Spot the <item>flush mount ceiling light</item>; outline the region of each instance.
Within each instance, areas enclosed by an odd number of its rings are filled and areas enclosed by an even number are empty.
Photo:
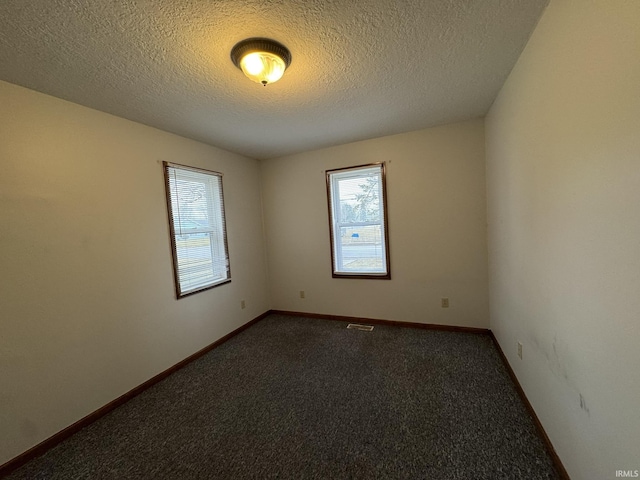
[[[250,79],[265,86],[270,83],[274,83],[280,79],[291,62],[291,54],[287,48],[278,42],[265,38],[251,38],[239,42],[231,49],[231,58],[234,64],[243,71],[246,76]]]

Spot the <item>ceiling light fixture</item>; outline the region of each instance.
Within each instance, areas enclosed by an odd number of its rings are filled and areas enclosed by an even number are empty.
[[[291,54],[287,48],[278,42],[265,38],[249,38],[238,43],[231,49],[231,58],[234,64],[243,71],[246,76],[250,79],[265,86],[270,83],[274,83],[280,79],[291,62]]]

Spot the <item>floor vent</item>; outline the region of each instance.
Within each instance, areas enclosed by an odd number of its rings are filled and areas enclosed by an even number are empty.
[[[348,323],[347,329],[353,329],[370,332],[373,331],[374,327],[369,325],[349,324]]]

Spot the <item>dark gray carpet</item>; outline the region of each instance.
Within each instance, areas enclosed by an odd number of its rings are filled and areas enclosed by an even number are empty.
[[[371,333],[347,329],[343,322],[272,315],[117,409],[11,475],[9,479],[265,479],[555,479],[559,477],[488,335],[480,335],[378,326]]]

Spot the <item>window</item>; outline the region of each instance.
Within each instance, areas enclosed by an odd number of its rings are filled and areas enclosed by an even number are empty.
[[[220,285],[230,281],[230,273],[227,243],[222,186],[222,175],[218,173],[164,162],[164,166],[173,258],[176,292],[178,298]]]
[[[333,277],[390,279],[386,202],[385,165],[383,163],[336,170],[326,171],[331,237]]]

